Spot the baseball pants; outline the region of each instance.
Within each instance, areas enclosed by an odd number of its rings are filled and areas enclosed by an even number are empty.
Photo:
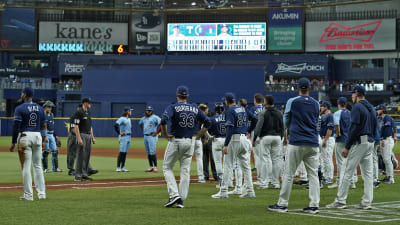
[[[335,145],[335,141],[334,137],[329,137],[326,147],[322,147],[321,150],[322,150],[321,154],[322,162],[322,170],[324,178],[331,181],[333,180],[333,175],[334,169],[333,160],[332,155],[333,157],[333,150]]]
[[[187,197],[189,189],[190,177],[190,167],[194,149],[194,144],[195,140],[190,138],[182,138],[178,139],[173,137],[168,143],[165,153],[164,157],[163,170],[164,175],[167,185],[168,191],[170,198],[180,196],[184,201]],[[173,171],[173,167],[178,160],[180,164],[180,178],[179,191],[177,185]]]
[[[144,143],[146,151],[148,155],[155,155],[156,153],[156,146],[158,139],[158,135],[154,137],[150,135],[151,136],[144,136]]]
[[[235,189],[239,191],[243,190],[242,189],[243,183],[243,173],[241,168],[237,157],[234,157],[233,162],[233,167],[232,165],[233,170],[230,170],[229,177],[228,187],[231,186],[233,186],[233,180],[235,180]],[[224,161],[225,162],[226,155],[225,154]],[[250,158],[250,152],[249,154],[249,160]]]
[[[251,172],[250,159],[251,143],[244,134],[233,134],[230,142],[228,146],[228,154],[225,155],[225,158],[223,170],[223,176],[222,185],[220,190],[222,194],[223,193],[227,194],[230,176],[230,172],[232,169],[235,158],[238,160],[239,165],[242,170],[244,178],[244,187],[243,194],[250,193],[248,194],[254,193]]]
[[[336,183],[339,185],[341,181],[342,178],[344,177],[343,162],[345,158],[342,155],[343,150],[345,147],[345,143],[341,142],[336,142],[335,145],[336,145],[335,150],[335,154],[337,169],[337,176]],[[358,181],[357,171],[357,167],[356,167],[353,173],[352,183],[357,183]]]
[[[274,185],[280,185],[279,177],[280,173],[281,165],[282,161],[281,148],[281,136],[263,136],[260,141],[261,149],[260,147],[261,155],[261,176],[262,174],[261,181],[261,185],[265,185],[268,186],[269,181]],[[269,158],[271,160],[272,164],[267,163]],[[269,178],[268,174],[272,174]]]
[[[292,190],[293,180],[296,170],[300,164],[301,161],[303,161],[308,174],[309,186],[309,194],[310,202],[309,207],[319,207],[320,195],[320,190],[318,174],[319,154],[319,148],[310,146],[297,146],[289,144],[287,148],[288,153],[288,157],[286,161],[286,168],[284,176],[282,180],[282,185],[279,198],[278,205],[282,206],[287,207],[291,191]]]
[[[52,134],[47,134],[48,142],[45,143],[45,150],[48,151],[50,150],[52,154],[51,161],[52,159],[52,171],[55,172],[58,167],[58,152],[54,135]],[[42,161],[45,163],[42,163],[47,165],[47,157],[45,159],[44,156]],[[45,160],[46,162],[44,162]]]
[[[19,136],[18,143],[18,151],[23,153],[24,159],[21,160],[21,164],[23,165],[22,172],[23,182],[24,198],[29,200],[33,200],[32,178],[31,173],[31,165],[33,165],[33,170],[35,187],[38,193],[39,198],[46,198],[45,186],[45,182],[41,163],[42,155],[42,138],[40,132],[24,132]]]
[[[287,145],[283,145],[283,139],[281,143],[282,150],[282,154],[283,158],[282,158],[283,160],[281,166],[281,177],[283,177],[285,169],[286,169],[285,167],[286,163],[285,163],[287,159]]]
[[[379,173],[378,158],[378,150],[377,152],[379,145],[374,145],[374,150],[372,155],[373,157],[373,178],[374,182],[378,182],[379,177]]]
[[[223,155],[222,150],[224,146],[225,138],[215,138],[212,143],[212,151],[216,169],[217,175],[221,181],[222,178],[223,171],[222,164],[222,159]]]
[[[200,140],[195,140],[194,149],[195,156],[196,160],[197,168],[198,180],[204,180],[203,167],[203,148],[202,141]]]
[[[304,181],[308,181],[307,174],[307,172],[303,161],[302,160],[296,171],[296,175],[297,173],[300,177],[300,180]]]
[[[204,145],[203,146],[203,173],[206,180],[209,180],[210,176],[209,165],[211,166],[211,171],[213,176],[215,180],[219,180],[219,178],[216,171],[214,159],[212,152],[212,142],[210,141],[206,141],[208,142]]]
[[[91,149],[91,136],[90,134],[80,133],[83,143],[83,147],[78,144],[77,153],[78,154],[77,158],[75,174],[75,178],[78,179],[89,176],[88,174],[89,170],[89,165]]]
[[[340,183],[337,195],[335,201],[346,205],[346,201],[348,194],[349,188],[353,180],[353,176],[354,170],[359,163],[361,169],[362,177],[364,181],[364,194],[362,198],[361,205],[371,205],[373,198],[373,167],[372,160],[374,148],[374,144],[367,142],[365,143],[357,144],[352,146],[347,157],[343,162],[342,169],[344,170],[344,174],[343,178]]]
[[[74,170],[74,166],[77,156],[77,147],[78,149],[77,139],[75,135],[69,134],[67,141],[67,168],[70,170]]]
[[[384,164],[385,164],[386,176],[390,177],[394,179],[393,164],[391,158],[392,154],[392,150],[394,146],[394,141],[392,137],[386,137],[388,138],[384,139],[384,146],[381,145],[381,151]]]
[[[125,135],[123,136],[119,136],[120,152],[125,153],[127,153],[129,150],[131,142],[131,136],[129,135]]]

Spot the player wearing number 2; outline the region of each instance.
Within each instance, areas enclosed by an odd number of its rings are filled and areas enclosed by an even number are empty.
[[[184,204],[183,201],[187,198],[190,180],[190,166],[194,148],[195,139],[203,136],[211,124],[209,119],[202,111],[198,109],[197,105],[186,103],[189,95],[188,88],[185,86],[179,86],[176,91],[177,103],[168,106],[162,116],[161,125],[163,134],[169,140],[164,157],[163,171],[165,179],[166,180],[169,194],[169,201],[163,206],[167,207],[171,207],[176,204],[176,208],[183,208]],[[180,163],[180,182],[179,191],[173,171],[173,167],[178,160]],[[195,123],[202,123],[203,127],[197,135],[195,133]],[[168,133],[167,124],[169,120],[171,125],[170,134]]]
[[[20,197],[20,200],[33,201],[32,179],[31,174],[31,164],[33,164],[34,181],[36,190],[37,190],[39,200],[47,199],[46,198],[44,177],[41,163],[42,151],[42,147],[47,140],[46,120],[43,108],[37,104],[32,102],[33,92],[33,88],[27,87],[23,89],[21,97],[24,103],[15,109],[12,142],[10,149],[11,152],[13,152],[17,143],[18,143],[18,153],[22,169],[23,183],[24,196]]]

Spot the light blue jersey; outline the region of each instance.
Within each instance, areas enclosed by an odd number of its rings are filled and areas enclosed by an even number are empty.
[[[151,135],[151,134],[156,132],[161,122],[161,118],[156,115],[152,115],[148,117],[142,117],[140,121],[139,120],[139,125],[142,125],[143,127],[143,134],[146,135]]]
[[[131,120],[129,118],[125,117],[121,117],[115,122],[119,125],[120,133],[123,132],[125,132],[125,135],[131,135]]]

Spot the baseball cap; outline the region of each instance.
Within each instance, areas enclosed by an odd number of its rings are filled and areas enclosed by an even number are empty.
[[[376,110],[387,110],[386,106],[382,104],[381,104],[377,106],[376,105]]]
[[[128,106],[125,106],[124,108],[124,112],[132,111],[134,109]]]
[[[340,105],[342,105],[346,104],[347,100],[347,98],[345,97],[340,97],[339,99],[338,97],[337,103]]]
[[[322,101],[321,106],[323,107],[327,107],[329,110],[331,106],[330,102],[323,100]]]
[[[360,94],[365,95],[366,90],[365,89],[363,86],[357,85],[353,88],[352,93],[362,93]]]
[[[82,103],[91,103],[91,99],[89,98],[83,98],[82,101]]]
[[[298,87],[301,89],[306,89],[310,87],[310,82],[308,78],[302,77],[304,78],[300,78],[298,82]]]
[[[145,111],[153,111],[153,110],[152,106],[148,105],[147,107],[146,105]]]
[[[177,96],[178,95],[186,96],[189,95],[189,92],[187,87],[183,85],[179,86],[178,85],[176,92]]]
[[[221,26],[220,24],[221,28],[226,27],[228,27],[227,24],[221,24]]]
[[[226,94],[225,92],[224,98],[221,100],[234,101],[235,99],[235,95],[233,93],[229,92],[227,92]]]
[[[50,108],[55,106],[53,102],[52,104],[52,102],[48,100],[49,101],[46,101],[43,105],[43,107],[49,107]]]
[[[23,93],[28,97],[33,97],[34,92],[33,88],[29,87],[25,87],[22,91],[22,93]]]

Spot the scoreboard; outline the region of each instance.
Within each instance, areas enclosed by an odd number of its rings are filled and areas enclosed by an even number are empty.
[[[266,23],[193,23],[171,24],[168,24],[168,32],[167,47],[168,51],[266,51]]]

